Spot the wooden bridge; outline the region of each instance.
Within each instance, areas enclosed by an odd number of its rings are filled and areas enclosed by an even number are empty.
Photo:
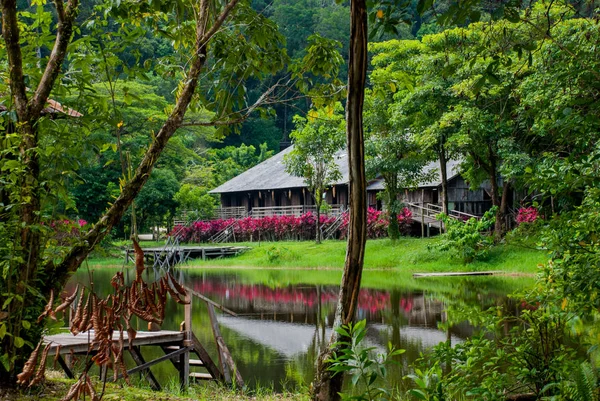
[[[143,248],[145,264],[158,268],[171,267],[179,263],[183,263],[193,259],[200,259],[204,260],[232,256],[236,256],[244,252],[249,249],[248,247],[219,245],[209,246],[171,245],[167,243],[164,247]],[[134,260],[135,256],[133,247],[126,250],[126,264]]]
[[[179,371],[179,377],[182,388],[189,386],[190,380],[215,380],[229,385],[234,384],[240,388],[244,386],[244,382],[240,373],[236,366],[229,350],[222,337],[214,308],[218,308],[232,316],[237,316],[235,313],[194,291],[186,287],[188,304],[184,305],[184,320],[181,324],[179,331],[158,330],[152,331],[138,331],[130,346],[128,339],[127,332],[124,332],[124,348],[131,356],[136,365],[126,371],[128,375],[139,373],[148,381],[152,389],[159,391],[162,387],[152,372],[150,368],[159,363],[169,361]],[[44,336],[44,344],[50,344],[49,355],[57,355],[56,360],[69,378],[74,378],[71,356],[76,355],[83,355],[91,358],[97,350],[92,348],[91,344],[94,338],[94,330],[75,335],[69,333]],[[214,362],[204,347],[192,331],[192,306],[193,298],[198,298],[205,302],[208,309],[211,326],[218,354],[218,363]],[[141,347],[159,347],[165,354],[148,362],[142,357]],[[118,346],[120,333],[116,330],[113,334],[113,343]],[[106,376],[106,368],[101,371],[102,379],[110,381]],[[193,353],[197,359],[190,358]]]

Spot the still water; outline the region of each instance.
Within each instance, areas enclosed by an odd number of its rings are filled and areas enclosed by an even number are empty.
[[[310,385],[314,372],[314,363],[319,352],[328,341],[334,316],[341,272],[335,271],[295,270],[207,269],[181,269],[174,275],[189,287],[235,312],[237,317],[219,314],[218,319],[223,336],[244,379],[251,388],[257,386],[293,390]],[[416,279],[389,271],[365,271],[357,311],[358,319],[367,319],[368,329],[365,345],[376,348],[376,352],[385,352],[389,344],[407,351],[396,358],[398,363],[390,369],[389,384],[402,389],[409,384],[402,378],[411,372],[411,365],[424,352],[438,343],[448,341],[456,344],[473,334],[475,328],[462,320],[465,313],[476,314],[491,307],[502,305],[518,314],[519,302],[506,295],[532,285],[531,279],[495,277],[464,277]],[[195,299],[192,308],[194,332],[217,362],[216,350],[206,307],[203,301]],[[73,280],[88,284],[92,281],[97,292],[102,293],[110,291],[110,278],[116,270],[103,268],[87,272],[79,272]],[[183,307],[169,301],[163,329],[178,330],[183,317]],[[152,368],[161,381],[177,381],[177,373],[170,364],[163,363]],[[147,359],[154,356],[152,349],[145,351]],[[151,271],[146,278],[151,281],[156,279]],[[144,329],[144,324],[140,321],[137,328]]]

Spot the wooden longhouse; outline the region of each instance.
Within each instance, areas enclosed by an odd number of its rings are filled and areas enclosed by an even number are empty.
[[[218,217],[224,218],[253,216],[260,217],[267,215],[300,215],[309,211],[314,211],[314,201],[302,177],[296,177],[285,172],[284,157],[294,148],[292,146],[212,190],[211,193],[220,195],[221,205]],[[449,209],[466,214],[480,216],[492,206],[489,184],[485,184],[472,191],[459,172],[459,161],[450,160],[447,165]],[[436,178],[421,183],[416,189],[406,190],[401,198],[404,202],[425,207],[429,205],[441,205],[441,183],[439,161],[428,163],[424,169]],[[336,159],[342,178],[326,192],[326,201],[332,208],[333,215],[348,208],[348,162],[346,150],[336,153]],[[376,195],[385,189],[383,179],[377,178],[369,182],[367,189],[368,206],[379,210],[386,208]]]

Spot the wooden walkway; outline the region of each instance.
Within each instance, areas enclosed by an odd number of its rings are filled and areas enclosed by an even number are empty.
[[[127,370],[127,374],[141,373],[148,381],[152,389],[159,391],[162,387],[149,368],[161,362],[170,361],[179,372],[179,377],[182,388],[186,388],[191,380],[216,380],[230,385],[234,383],[237,387],[241,388],[245,385],[242,377],[234,362],[229,350],[222,337],[214,309],[215,305],[226,313],[236,316],[234,313],[198,293],[188,290],[188,304],[184,305],[185,320],[181,324],[180,331],[159,330],[155,331],[138,331],[130,346],[129,339],[126,331],[123,332],[124,340],[124,350],[129,352],[136,366]],[[89,357],[95,354],[96,350],[91,347],[94,337],[94,330],[74,336],[70,333],[57,334],[44,337],[44,344],[50,344],[49,355],[55,355],[57,361],[70,379],[75,377],[71,361],[73,355],[84,355]],[[191,330],[192,304],[192,296],[205,302],[209,315],[218,355],[218,364],[214,362],[204,347]],[[158,346],[165,354],[148,362],[142,356],[141,347]],[[113,343],[118,347],[120,334],[118,331],[113,331]],[[107,377],[105,368],[102,372],[103,379]],[[190,359],[191,354],[195,354],[198,359]],[[204,369],[205,373],[192,369]]]
[[[190,246],[180,245],[171,248],[165,247],[161,247],[143,248],[144,256],[147,264],[154,266],[162,266],[166,260],[170,266],[178,263],[183,263],[191,259],[200,259],[204,260],[238,255],[249,249],[248,247],[232,246]],[[126,263],[133,262],[135,258],[134,248],[126,249]]]
[[[482,271],[480,272],[449,272],[427,273],[413,273],[413,277],[417,278],[428,277],[441,277],[464,276],[484,276],[504,274],[506,273],[502,271]]]

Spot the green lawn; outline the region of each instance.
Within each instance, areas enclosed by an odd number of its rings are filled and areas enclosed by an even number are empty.
[[[465,264],[450,254],[431,248],[439,239],[402,238],[395,243],[387,239],[368,240],[365,255],[365,269],[396,269],[403,272],[468,271],[500,270],[510,272],[535,273],[538,265],[545,262],[547,258],[545,252],[509,245],[500,245],[492,249],[489,256],[486,260]],[[318,245],[313,242],[298,242],[250,243],[239,244],[251,247],[249,251],[237,257],[203,261],[195,259],[189,263],[189,267],[227,266],[236,267],[297,268],[326,268],[339,269],[343,267],[346,248],[346,241],[326,241]]]
[[[439,239],[434,237],[425,239],[406,237],[394,243],[388,239],[372,240],[367,241],[365,257],[365,269],[393,269],[405,273],[424,272],[472,271],[500,270],[510,272],[535,273],[538,265],[547,261],[547,254],[541,251],[512,245],[501,244],[491,249],[488,259],[467,264],[448,253],[438,251],[433,247]],[[293,269],[298,268],[321,269],[343,269],[346,246],[346,241],[326,241],[318,245],[313,242],[277,242],[243,243],[235,244],[252,248],[238,257],[208,260],[207,261],[193,260],[186,265],[189,267],[241,267]],[[88,260],[91,267],[123,267],[124,258],[96,258]],[[142,243],[142,246],[157,246],[153,244]]]

